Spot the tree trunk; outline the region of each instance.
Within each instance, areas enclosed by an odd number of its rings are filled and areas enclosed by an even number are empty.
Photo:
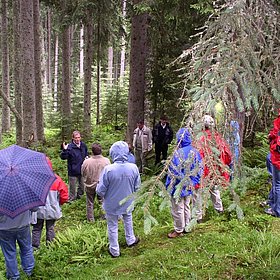
[[[7,0],[1,0],[2,8],[1,6],[2,24],[2,47],[2,90],[4,95],[9,99],[10,97],[10,89],[9,68],[9,48],[8,44],[9,40],[8,33],[8,28],[7,7]],[[6,101],[5,100],[3,101],[2,114],[2,132],[4,133],[9,131],[10,129],[10,109]],[[1,136],[0,138],[0,143],[1,141]]]
[[[107,84],[108,88],[112,88],[113,80],[113,48],[111,45],[108,49],[108,72],[107,77],[108,81]]]
[[[52,73],[51,69],[52,55],[51,35],[51,11],[48,7],[47,16],[47,45],[46,43],[47,49],[46,47],[47,53],[47,83],[49,91],[52,91]]]
[[[33,141],[37,142],[36,127],[35,92],[34,62],[34,33],[33,26],[34,22],[33,17],[33,0],[21,0],[21,19],[20,17],[21,25],[21,61],[24,61],[22,69],[22,87],[23,115],[23,145],[27,148]]]
[[[84,72],[84,137],[88,139],[91,135],[92,126],[91,125],[91,95],[92,91],[91,90],[92,84],[91,77],[92,73],[93,55],[93,25],[92,20],[90,16],[87,17],[87,22],[85,25],[85,51]]]
[[[131,35],[130,67],[129,93],[128,100],[128,125],[126,138],[130,143],[132,140],[133,132],[139,119],[144,119],[144,100],[146,85],[145,77],[146,69],[147,43],[147,14],[135,14],[132,16]],[[138,0],[134,0],[133,3],[134,5],[139,3],[143,1]]]
[[[15,107],[18,112],[22,117],[22,91],[21,87],[22,83],[22,76],[21,65],[22,67],[20,52],[21,48],[20,41],[20,0],[14,0],[13,3],[13,22],[14,56],[13,67],[14,85]],[[23,137],[23,122],[21,118],[17,117],[16,118],[15,122],[16,128],[16,142],[18,145],[22,145]]]
[[[96,123],[97,125],[100,124],[100,117],[101,103],[101,99],[100,86],[101,80],[100,71],[101,61],[100,48],[101,50],[100,41],[100,12],[99,14],[97,28],[97,101],[96,108],[97,106],[96,117]]]
[[[80,79],[83,79],[84,75],[84,27],[82,24],[80,31],[80,69],[79,67],[80,71]]]
[[[123,79],[125,70],[125,62],[126,44],[125,35],[123,34],[121,38],[121,52],[120,69],[120,84],[122,87],[123,83]],[[123,18],[127,17],[126,16],[126,0],[123,0],[122,3],[123,3],[122,14]],[[123,26],[124,31],[125,30],[125,26]]]
[[[63,31],[62,34],[62,96],[61,100],[62,126],[62,140],[71,138],[71,92],[70,59],[71,55],[70,54],[70,28],[69,26],[65,26]]]
[[[58,35],[55,36],[54,58],[54,80],[53,97],[53,108],[55,112],[58,111],[58,72],[59,54],[59,46]]]
[[[39,0],[33,0],[33,5],[34,27],[34,63],[35,63],[34,67],[35,73],[34,72],[35,80],[35,93],[36,115],[36,127],[37,137],[38,141],[43,142],[45,141],[44,132],[43,108],[42,99],[42,80],[41,57],[41,39],[40,26],[41,28],[40,21],[40,9]]]

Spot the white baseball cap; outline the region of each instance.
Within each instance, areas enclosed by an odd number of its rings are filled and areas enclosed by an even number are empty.
[[[205,126],[206,127],[208,128],[213,127],[215,126],[215,122],[213,118],[209,115],[204,115],[203,118],[203,122]]]

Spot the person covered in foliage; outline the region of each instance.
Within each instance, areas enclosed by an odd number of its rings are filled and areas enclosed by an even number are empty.
[[[276,217],[280,217],[280,108],[279,110],[278,117],[274,120],[273,124],[273,128],[270,130],[268,138],[269,138],[270,147],[272,174],[272,186],[270,206],[268,209],[265,209],[265,213]]]
[[[62,144],[62,151],[60,155],[61,159],[67,160],[68,169],[69,191],[69,200],[72,201],[79,198],[83,195],[84,191],[84,186],[81,174],[81,167],[84,160],[88,155],[88,151],[87,147],[85,143],[81,141],[81,136],[79,131],[74,131],[72,134],[72,142],[67,145],[64,141]],[[76,192],[76,186],[78,182],[78,189]]]
[[[173,131],[168,121],[166,116],[161,116],[160,118],[160,122],[156,124],[152,132],[153,137],[153,141],[155,144],[155,153],[156,157],[155,162],[156,166],[161,160],[161,156],[162,154],[162,159],[165,160],[167,159],[168,145],[172,142],[173,138]]]
[[[52,242],[55,237],[55,233],[54,228],[56,220],[60,219],[62,216],[62,212],[60,206],[67,202],[69,197],[68,196],[68,187],[61,178],[61,177],[56,174],[55,173],[56,179],[51,187],[46,200],[46,204],[44,206],[40,206],[36,212],[34,212],[35,218],[33,222],[32,237],[32,244],[33,248],[39,248],[41,239],[42,230],[45,222],[46,226],[46,244]],[[52,164],[49,158],[47,158],[48,164],[52,169]]]
[[[132,247],[138,243],[140,239],[134,235],[132,216],[133,206],[132,208],[133,199],[132,197],[128,198],[130,196],[137,191],[140,185],[140,175],[137,166],[127,161],[127,157],[129,149],[127,143],[123,141],[118,141],[113,144],[110,149],[110,156],[113,160],[113,164],[107,165],[103,170],[98,183],[96,191],[103,199],[103,207],[106,213],[109,242],[109,253],[112,257],[116,257],[120,256],[120,250],[118,240],[118,219],[121,214],[124,224],[125,236],[128,247]],[[123,201],[126,197],[127,199],[125,202]],[[124,203],[120,204],[121,200]]]
[[[139,172],[142,173],[147,165],[147,157],[148,153],[152,150],[152,135],[151,131],[148,127],[144,125],[144,120],[141,120],[137,122],[137,128],[134,130],[133,141],[134,152],[136,160],[136,164],[139,168]]]
[[[22,268],[26,275],[31,276],[35,265],[35,261],[34,257],[33,252],[30,229],[31,215],[31,211],[27,210],[14,218],[11,218],[5,215],[0,214],[0,245],[5,259],[6,269],[6,275],[8,279],[20,279],[20,274],[18,268],[17,259],[17,255],[16,242],[19,246],[20,252],[21,264]],[[31,210],[36,211],[37,207]]]
[[[232,156],[229,145],[226,141],[215,129],[215,123],[213,118],[209,115],[205,115],[203,118],[204,129],[203,130],[203,134],[200,138],[195,145],[198,149],[200,153],[203,160],[204,167],[203,182],[209,187],[209,191],[210,195],[214,208],[218,213],[222,213],[224,211],[221,197],[219,187],[224,187],[228,186],[230,179],[230,174],[229,167],[232,162]],[[197,221],[202,223],[202,189],[198,188],[195,192],[193,197],[194,203],[196,209]]]
[[[96,194],[96,187],[99,180],[100,175],[105,166],[110,165],[110,160],[107,158],[102,156],[102,148],[100,144],[94,143],[92,146],[92,156],[84,161],[81,168],[83,178],[85,187],[86,197],[86,211],[87,219],[90,223],[95,221],[94,216],[94,201]],[[97,194],[97,198],[100,204],[102,204],[102,198]]]
[[[170,191],[171,197],[171,212],[174,222],[174,230],[168,234],[168,238],[174,238],[182,236],[185,231],[186,226],[188,226],[191,218],[191,213],[190,206],[192,190],[193,190],[199,187],[203,167],[200,154],[192,145],[191,136],[187,128],[181,128],[176,135],[178,145],[170,164],[166,181],[166,188]]]

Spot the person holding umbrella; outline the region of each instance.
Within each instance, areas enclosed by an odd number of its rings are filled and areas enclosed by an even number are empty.
[[[6,269],[6,275],[8,279],[20,279],[20,275],[17,263],[17,253],[16,244],[18,244],[20,251],[21,265],[24,272],[29,276],[31,275],[35,264],[31,240],[30,226],[31,216],[31,211],[36,211],[38,206],[44,205],[50,188],[56,178],[53,172],[48,165],[45,154],[23,148],[16,145],[13,145],[0,151],[0,245],[5,259]]]
[[[28,210],[18,215],[18,216],[13,219],[5,215],[0,214],[0,243],[3,254],[5,259],[6,269],[6,275],[8,279],[20,279],[20,276],[17,265],[16,250],[16,243],[18,243],[20,250],[20,255],[22,268],[25,273],[29,276],[31,275],[34,267],[35,263],[31,241],[30,224],[30,220],[31,212]]]

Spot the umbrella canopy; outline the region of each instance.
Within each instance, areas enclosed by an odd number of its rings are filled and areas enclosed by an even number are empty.
[[[48,164],[46,157],[43,153],[36,152],[16,145],[13,145],[0,151],[0,213],[13,218],[25,211],[38,206],[44,205],[51,186],[56,178],[52,170]]]

